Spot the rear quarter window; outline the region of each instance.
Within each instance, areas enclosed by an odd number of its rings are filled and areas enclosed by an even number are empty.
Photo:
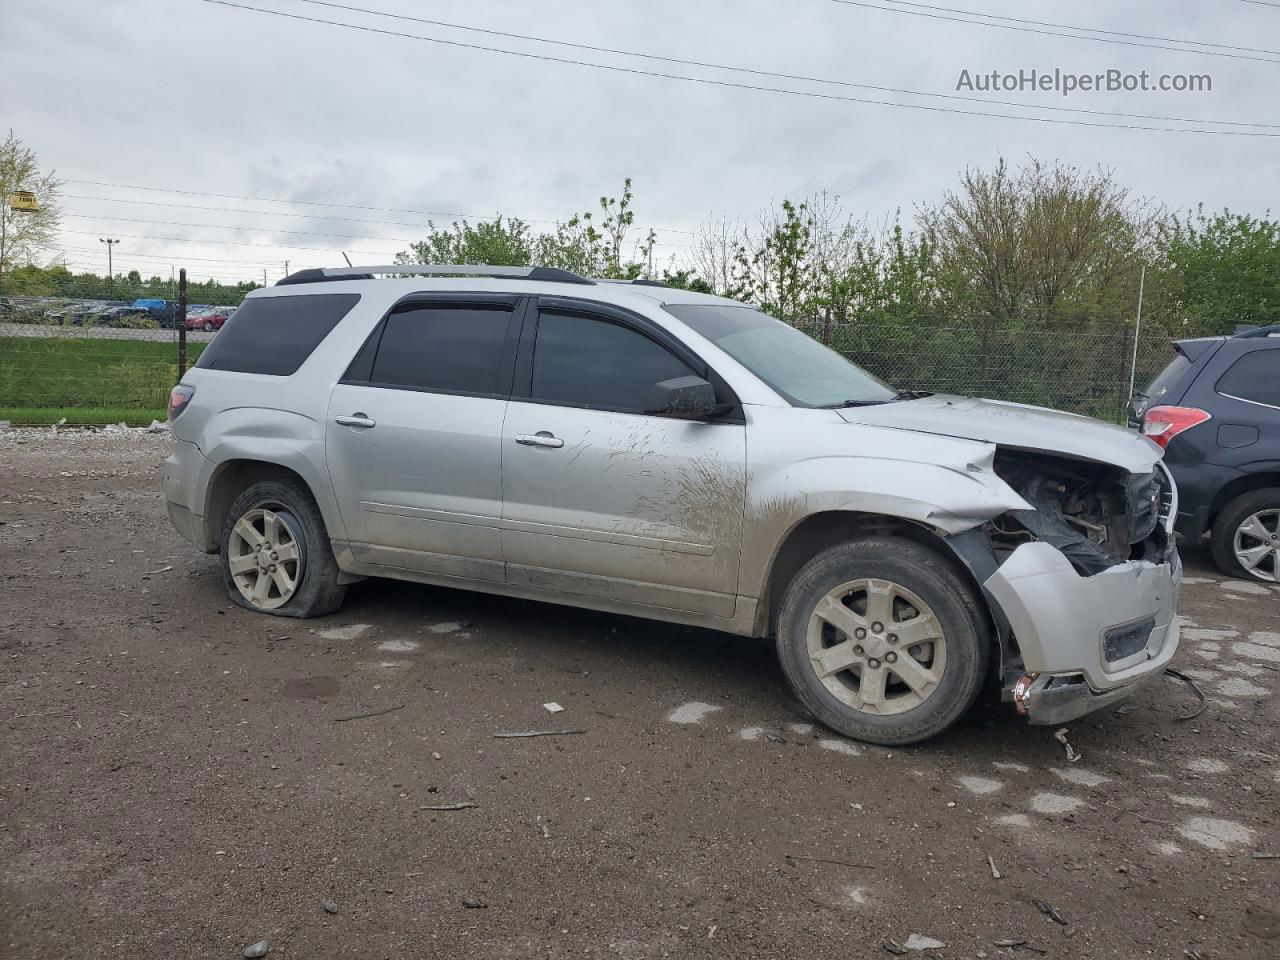
[[[1254,350],[1237,359],[1216,384],[1216,391],[1223,395],[1280,408],[1280,348]]]
[[[1191,362],[1186,356],[1179,352],[1152,382],[1148,385],[1143,393],[1153,404],[1157,404],[1181,379],[1191,366]]]
[[[360,299],[357,294],[315,294],[307,295],[265,297],[246,300],[227,321],[195,365],[199,368],[278,376],[291,376]]]

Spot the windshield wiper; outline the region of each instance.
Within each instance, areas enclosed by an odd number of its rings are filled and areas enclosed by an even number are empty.
[[[874,405],[878,405],[890,402],[892,398],[888,399],[854,399],[846,400],[830,404],[823,405],[822,409],[839,409]]]
[[[892,400],[899,401],[913,400],[926,398],[933,395],[932,391],[912,390],[898,390]]]

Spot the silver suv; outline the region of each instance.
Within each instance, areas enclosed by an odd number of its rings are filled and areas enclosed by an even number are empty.
[[[1177,649],[1176,594],[1182,571],[1171,534],[1177,493],[1151,440],[1089,418],[1008,403],[896,391],[802,333],[741,303],[643,282],[594,281],[549,268],[395,266],[303,271],[249,297],[172,393],[170,414],[175,442],[164,480],[170,518],[181,534],[219,558],[229,595],[244,607],[277,616],[312,617],[338,610],[347,585],[373,575],[549,601],[775,639],[782,668],[800,701],[824,724],[846,735],[887,745],[920,741],[954,724],[989,682],[1034,723],[1058,723],[1119,700],[1161,673]]]

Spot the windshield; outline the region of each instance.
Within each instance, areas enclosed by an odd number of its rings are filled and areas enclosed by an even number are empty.
[[[895,399],[895,391],[869,373],[805,334],[750,307],[724,304],[666,304],[666,310],[717,346],[794,405],[808,407],[831,407],[887,402]]]

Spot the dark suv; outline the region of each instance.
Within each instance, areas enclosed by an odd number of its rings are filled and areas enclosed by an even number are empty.
[[[1177,483],[1179,494],[1177,531],[1194,543],[1210,530],[1212,551],[1217,565],[1229,575],[1280,583],[1280,325],[1245,331],[1234,336],[1183,340],[1175,344],[1177,355],[1143,392],[1136,394],[1129,407],[1129,423],[1166,449],[1165,460]]]

